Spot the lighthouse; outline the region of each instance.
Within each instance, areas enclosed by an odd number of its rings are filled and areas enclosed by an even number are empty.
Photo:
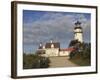
[[[74,39],[77,40],[82,43],[83,41],[83,31],[81,26],[81,22],[77,21],[75,24],[74,33]]]

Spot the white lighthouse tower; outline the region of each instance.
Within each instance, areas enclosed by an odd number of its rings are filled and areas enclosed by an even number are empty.
[[[75,24],[74,33],[74,39],[77,40],[82,43],[83,41],[83,31],[81,26],[81,22],[77,21]]]

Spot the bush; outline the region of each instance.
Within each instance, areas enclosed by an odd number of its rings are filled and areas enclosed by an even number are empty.
[[[39,56],[38,55],[30,54],[24,54],[23,57],[23,69],[27,69],[40,68],[48,68],[49,66],[49,62],[50,62],[48,58]]]
[[[76,47],[76,50],[71,52],[70,55],[70,60],[75,63],[79,65],[83,65],[81,66],[87,65],[91,65],[90,61],[91,63],[90,59],[91,61],[91,44],[89,43],[82,43]]]

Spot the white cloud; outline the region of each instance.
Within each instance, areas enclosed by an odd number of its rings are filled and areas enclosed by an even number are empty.
[[[48,40],[52,38],[59,39],[61,41],[65,41],[63,40],[68,41],[65,39],[69,39],[73,37],[69,37],[72,36],[72,33],[74,36],[73,31],[74,27],[74,23],[77,18],[80,18],[80,21],[83,22],[82,24],[84,31],[86,31],[90,29],[90,21],[86,19],[84,15],[83,14],[71,15],[69,14],[65,15],[61,13],[46,13],[48,14],[44,14],[44,16],[42,16],[38,19],[40,20],[35,21],[32,23],[24,23],[24,36],[25,34],[24,39],[24,43],[36,43],[34,42],[38,43],[42,41],[44,41]]]

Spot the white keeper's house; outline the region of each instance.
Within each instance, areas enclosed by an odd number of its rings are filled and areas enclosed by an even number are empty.
[[[60,43],[58,42],[54,42],[53,40],[49,40],[51,41],[46,43],[45,44],[44,46],[41,42],[39,45],[38,50],[37,48],[37,53],[41,56],[49,57],[52,56],[69,56],[70,53],[76,49],[73,47],[66,48],[62,49],[60,46]],[[83,33],[82,29],[81,24],[78,20],[75,24],[74,31],[74,40],[77,40],[82,43],[83,41]]]

